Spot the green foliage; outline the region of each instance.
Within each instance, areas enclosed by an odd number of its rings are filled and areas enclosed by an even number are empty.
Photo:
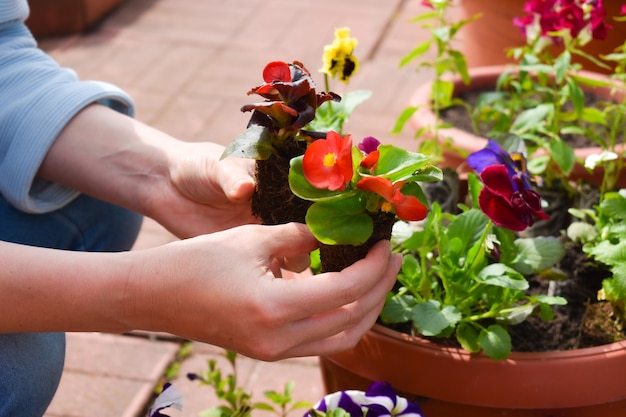
[[[588,254],[596,261],[606,266],[611,273],[611,277],[604,280],[603,285],[602,297],[612,303],[615,311],[622,321],[626,321],[626,195],[626,190],[606,193],[598,206],[593,210],[571,212],[574,216],[579,217],[580,221],[572,223],[567,230],[568,238],[583,244],[583,251]],[[585,219],[592,219],[589,224]]]
[[[562,297],[544,297],[525,294],[529,284],[524,276],[537,274],[552,267],[562,259],[564,251],[557,239],[552,237],[518,238],[511,231],[494,226],[479,209],[466,207],[459,215],[444,213],[436,202],[422,225],[397,245],[396,250],[404,255],[402,265],[398,278],[401,288],[388,296],[381,318],[386,324],[410,322],[421,335],[432,337],[455,337],[462,347],[471,352],[483,351],[493,359],[505,359],[511,351],[511,343],[506,326],[517,324],[534,312],[541,313],[552,305],[566,303]],[[480,184],[473,174],[469,176],[470,194],[475,200]]]
[[[357,147],[353,146],[352,151],[354,174],[352,179],[345,189],[333,191],[314,187],[305,178],[303,170],[303,155],[290,161],[289,184],[292,191],[297,197],[314,202],[307,212],[305,220],[314,235],[320,242],[331,245],[361,245],[371,236],[374,226],[370,212],[376,212],[367,205],[372,194],[359,189],[356,185],[363,176],[374,176],[387,179],[393,183],[400,181],[408,182],[401,188],[404,195],[412,195],[425,202],[424,194],[417,182],[431,182],[441,180],[442,172],[439,168],[430,164],[431,158],[423,154],[411,152],[389,145],[380,145],[378,149],[380,155],[376,166],[368,172],[358,165],[364,156]]]
[[[315,118],[307,127],[307,129],[317,131],[326,131],[333,130],[342,134],[344,125],[348,120],[353,111],[360,105],[372,96],[371,90],[356,90],[344,94],[340,102],[327,102],[322,104],[317,110]]]
[[[291,412],[298,409],[308,409],[313,405],[309,402],[293,400],[292,393],[295,385],[293,381],[286,382],[283,392],[267,391],[263,394],[270,402],[252,402],[252,392],[248,392],[238,383],[236,363],[237,353],[227,350],[223,354],[232,368],[232,373],[225,373],[219,368],[215,359],[209,359],[207,371],[192,375],[191,379],[198,380],[200,384],[212,387],[218,399],[225,404],[210,408],[200,413],[200,417],[249,417],[254,410],[270,411],[281,417],[285,417]]]
[[[450,7],[454,5],[454,0],[429,1],[433,9],[414,17],[411,21],[419,24],[430,33],[430,39],[421,42],[400,60],[400,67],[404,67],[415,62],[418,70],[427,69],[434,72],[434,77],[431,93],[432,107],[437,117],[442,110],[458,102],[454,96],[454,84],[449,80],[449,75],[459,75],[467,85],[470,81],[466,59],[462,52],[454,47],[458,32],[466,25],[480,17],[480,15],[475,15],[468,19],[453,21],[450,17]],[[405,124],[418,108],[409,107],[399,117],[394,127],[393,132],[400,132]],[[419,150],[425,152],[432,152],[437,156],[440,150],[434,141],[435,148],[431,150],[424,148]],[[436,56],[423,59],[424,55],[433,50]],[[434,126],[435,137],[439,126]],[[418,132],[416,137],[421,136],[423,132]]]

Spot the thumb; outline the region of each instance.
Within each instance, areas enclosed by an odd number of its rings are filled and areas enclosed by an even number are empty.
[[[220,180],[221,186],[225,194],[230,201],[245,201],[251,199],[255,187],[253,178],[254,174],[254,161],[241,158],[227,158],[218,163],[225,164],[224,168],[219,172],[221,173]]]

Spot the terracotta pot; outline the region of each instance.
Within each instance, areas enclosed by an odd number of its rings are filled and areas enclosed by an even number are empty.
[[[513,23],[513,18],[524,16],[523,5],[528,0],[461,0],[458,6],[459,18],[468,18],[478,13],[482,14],[480,19],[463,27],[459,33],[460,48],[465,55],[470,67],[480,66],[501,65],[509,62],[506,51],[511,48],[524,45],[525,40],[520,31]],[[596,56],[609,53],[622,44],[626,38],[626,22],[614,22],[611,17],[619,15],[622,1],[609,0],[602,3],[607,13],[607,23],[613,26],[605,40],[592,40],[583,48],[586,53]],[[610,72],[574,55],[573,60],[582,64],[585,69],[600,72]],[[485,39],[488,39],[489,47],[485,47]]]
[[[622,417],[626,415],[626,386],[621,383],[626,365],[626,341],[603,346],[569,351],[537,353],[512,353],[507,360],[495,361],[483,355],[472,355],[460,349],[442,347],[425,340],[394,331],[377,324],[362,339],[356,347],[348,351],[320,358],[320,367],[327,392],[349,389],[365,389],[372,381],[388,381],[402,395],[420,401],[425,417]]]
[[[451,146],[443,146],[443,153],[444,160],[441,166],[456,169],[462,172],[467,172],[468,168],[465,164],[465,159],[468,154],[482,149],[486,145],[487,139],[456,128],[447,128],[438,130],[438,136],[441,143],[451,141]],[[421,136],[421,140],[432,140],[432,128],[437,122],[436,114],[430,108],[431,83],[426,83],[416,90],[411,99],[409,105],[419,107],[411,119],[412,126],[417,130],[422,129],[425,133]],[[485,90],[494,89],[498,78],[506,66],[497,65],[491,66],[471,68],[470,73],[471,81],[470,85],[466,85],[458,78],[454,78],[454,92],[458,94],[473,90]],[[580,163],[576,163],[571,176],[573,180],[582,179],[598,185],[601,180],[601,176],[597,174],[599,170],[592,177]],[[586,88],[586,91],[607,99],[623,100],[626,90],[622,90],[612,95],[610,88],[602,87]],[[588,155],[600,152],[600,148],[596,147],[575,148],[575,154],[579,161],[583,161]],[[589,78],[607,80],[607,75],[592,72],[580,71],[581,75]],[[626,187],[626,172],[623,172],[618,183],[619,187]],[[624,149],[623,145],[618,145],[617,150],[620,154]]]

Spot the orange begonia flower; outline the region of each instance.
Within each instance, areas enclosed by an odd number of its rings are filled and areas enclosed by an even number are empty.
[[[401,188],[407,183],[404,181],[399,181],[395,184],[386,178],[376,177],[363,177],[357,184],[357,188],[367,191],[373,192],[381,196],[386,201],[381,205],[381,210],[389,212],[393,208],[397,216],[401,219],[408,221],[415,221],[424,219],[427,213],[427,209],[414,195],[405,195],[401,193]]]
[[[329,131],[325,139],[315,140],[307,149],[303,158],[303,172],[306,179],[312,186],[322,189],[326,188],[332,191],[341,191],[345,189],[347,183],[351,180],[353,175],[352,154],[351,155],[352,144],[351,135],[342,136],[335,131]]]

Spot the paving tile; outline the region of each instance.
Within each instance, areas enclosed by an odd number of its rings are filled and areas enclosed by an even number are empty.
[[[93,374],[86,374],[66,372],[62,378],[60,387],[52,403],[44,416],[49,417],[134,417],[139,416],[145,408],[147,399],[151,397],[154,387],[153,382],[124,379]]]
[[[97,333],[68,333],[65,369],[56,395],[46,414],[47,417],[107,417],[111,416],[134,417],[144,410],[147,401],[151,398],[155,387],[165,370],[174,359],[181,344],[172,341],[154,340],[144,337]]]

